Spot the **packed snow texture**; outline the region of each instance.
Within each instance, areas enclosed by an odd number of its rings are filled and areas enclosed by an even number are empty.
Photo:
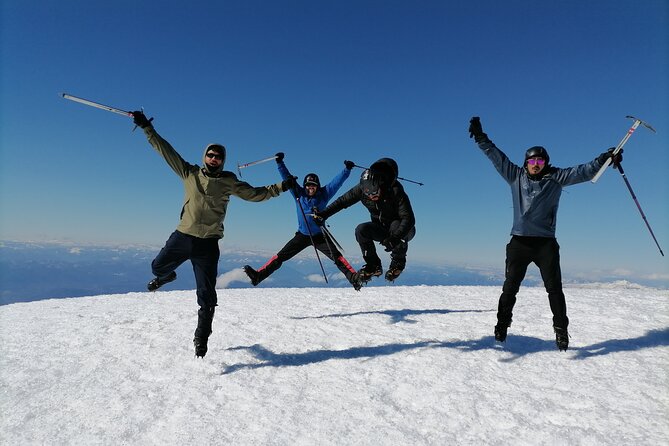
[[[566,288],[572,344],[567,352],[557,351],[546,293],[542,288],[521,288],[506,344],[496,343],[492,337],[499,287],[431,286],[367,288],[359,292],[345,288],[257,289],[221,290],[207,357],[194,359],[192,340],[197,308],[194,291],[136,293],[18,303],[0,306],[0,442],[4,445],[48,444],[57,445],[87,444],[196,445],[208,444],[275,445],[507,445],[660,445],[669,442],[669,291],[621,285]]]

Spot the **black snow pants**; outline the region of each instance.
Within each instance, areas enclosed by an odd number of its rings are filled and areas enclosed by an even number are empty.
[[[565,296],[562,289],[562,284],[559,253],[559,246],[555,238],[539,237],[513,236],[511,240],[506,247],[506,259],[505,280],[499,301],[497,317],[499,324],[508,325],[512,318],[512,312],[521,283],[525,276],[529,264],[533,262],[538,266],[548,297],[550,306],[553,316],[553,327],[567,328],[569,321],[567,316]]]
[[[213,308],[217,305],[217,296],[215,288],[217,276],[217,269],[220,252],[217,238],[200,238],[174,231],[169,238],[166,243],[152,263],[152,271],[155,276],[161,278],[166,276],[174,271],[187,260],[191,261],[195,277],[197,300],[199,306],[213,312]]]
[[[400,223],[399,219],[390,223],[388,228],[376,222],[367,222],[359,224],[355,230],[355,236],[361,250],[364,259],[367,265],[376,265],[381,266],[381,261],[377,254],[374,242],[381,242],[390,236],[391,231],[395,229]],[[416,233],[415,226],[409,232],[402,243],[400,243],[391,250],[391,267],[396,267],[403,270],[406,263],[406,256],[408,249],[408,242],[413,239]]]
[[[298,231],[292,239],[287,242],[283,248],[264,265],[258,271],[260,280],[263,280],[275,271],[281,267],[282,263],[290,259],[311,245],[311,239],[309,235],[305,235]],[[313,235],[314,243],[317,249],[334,262],[337,267],[346,277],[350,281],[356,272],[333,243],[326,241],[323,233]]]

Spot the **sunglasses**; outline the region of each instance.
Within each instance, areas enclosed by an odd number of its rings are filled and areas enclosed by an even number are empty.
[[[207,153],[206,156],[208,158],[212,158],[218,160],[222,160],[223,158],[223,156],[219,154],[213,153]]]
[[[543,159],[528,159],[527,162],[530,165],[540,165],[540,166],[545,164],[545,160]]]

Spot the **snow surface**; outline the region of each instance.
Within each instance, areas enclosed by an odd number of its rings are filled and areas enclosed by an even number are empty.
[[[221,290],[209,351],[204,359],[194,359],[191,339],[196,322],[195,291],[137,293],[16,303],[0,307],[0,444],[93,445],[97,444],[184,445],[219,444],[264,445],[481,445],[621,445],[666,445],[669,441],[669,292],[621,283],[566,289],[570,320],[571,348],[566,352],[557,352],[545,290],[522,287],[506,344],[496,344],[492,336],[499,287],[435,286],[367,288],[358,293],[350,289],[253,289]]]

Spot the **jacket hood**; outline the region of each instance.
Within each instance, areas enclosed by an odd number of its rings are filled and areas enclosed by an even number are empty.
[[[398,166],[395,160],[391,158],[381,158],[372,164],[369,169],[372,178],[383,188],[388,188],[396,182],[398,175]]]
[[[207,145],[204,150],[202,158],[203,168],[208,170],[206,163],[206,155],[209,150],[214,151],[218,153],[222,156],[222,160],[220,165],[218,169],[213,172],[210,171],[210,173],[214,173],[222,171],[226,160],[226,148],[220,144],[213,143]]]

